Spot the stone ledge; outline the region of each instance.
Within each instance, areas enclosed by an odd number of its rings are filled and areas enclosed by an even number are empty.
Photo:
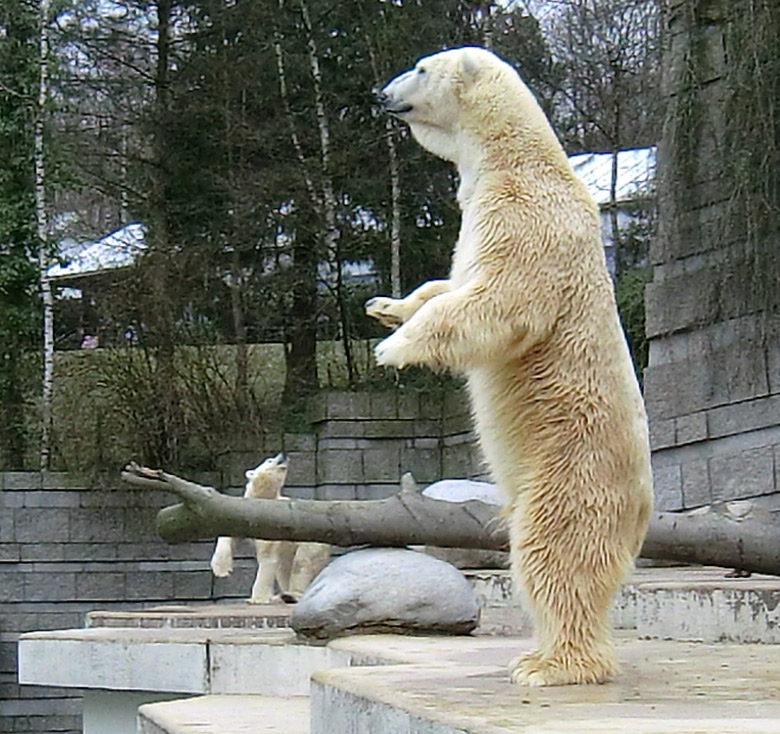
[[[250,732],[276,732],[288,734],[307,734],[310,730],[308,700],[286,699],[244,695],[238,696],[207,696],[190,699],[142,705],[138,710],[138,734],[229,734],[246,734]]]

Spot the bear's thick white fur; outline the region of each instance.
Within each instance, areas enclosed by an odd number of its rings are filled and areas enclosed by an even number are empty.
[[[248,603],[263,604],[278,600],[296,601],[330,558],[330,549],[328,545],[319,543],[297,543],[290,541],[268,541],[256,539],[254,542],[258,567],[256,576]],[[287,499],[280,495],[287,476],[288,462],[283,453],[265,460],[259,467],[245,471],[247,481],[243,497],[265,499]],[[228,537],[219,537],[211,561],[211,568],[216,577],[227,577],[233,571],[233,546],[236,539]],[[280,589],[280,596],[274,594],[275,581]]]
[[[619,319],[604,255],[596,205],[574,173],[542,110],[512,67],[482,48],[461,48],[434,54],[390,82],[383,92],[384,106],[404,121],[424,148],[457,164],[462,221],[448,280],[426,283],[404,299],[376,298],[367,303],[367,313],[397,330],[375,348],[378,363],[398,367],[415,364],[450,368],[465,373],[481,446],[496,482],[507,495],[513,573],[535,620],[538,649],[512,663],[511,679],[518,684],[543,685],[604,682],[617,672],[608,623],[609,604],[640,549],[653,503],[646,414]]]

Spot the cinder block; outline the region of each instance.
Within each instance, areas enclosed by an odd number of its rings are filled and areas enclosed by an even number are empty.
[[[62,560],[67,561],[95,561],[108,562],[118,560],[123,560],[118,557],[118,545],[111,543],[68,543],[63,546],[64,550]],[[157,557],[154,553],[151,557]]]
[[[366,484],[364,485],[359,485],[356,490],[356,499],[363,500],[380,500],[397,494],[400,488],[399,484]]]
[[[46,542],[67,542],[70,537],[70,514],[74,510],[62,509],[14,509],[15,538],[17,542],[25,543]]]
[[[663,419],[651,417],[649,423],[650,444],[653,451],[675,446],[676,436],[675,423],[674,419]]]
[[[42,475],[38,472],[3,472],[3,484],[4,490],[25,490],[42,489],[43,485],[42,480]]]
[[[708,469],[708,464],[706,460],[700,459],[681,464],[682,482],[683,503],[685,510],[710,504],[712,499]]]
[[[190,572],[173,572],[173,590],[174,600],[184,601],[185,600],[197,600],[210,598],[211,594],[212,575],[210,570]]]
[[[8,543],[0,542],[0,563],[15,563],[21,560],[20,546],[15,543]]]
[[[18,602],[24,600],[24,576],[22,572],[15,570],[6,570],[0,566],[0,598],[0,602]]]
[[[663,511],[672,511],[682,509],[683,505],[681,466],[677,464],[660,467],[653,466],[653,472],[655,503],[656,509]]]
[[[328,419],[365,419],[371,417],[370,398],[367,393],[347,392],[331,392],[326,395],[326,412]]]
[[[324,450],[318,452],[317,461],[317,482],[323,484],[334,484],[338,483],[349,484],[361,483],[364,479],[361,451],[339,450]]]
[[[709,462],[709,471],[712,489],[713,501],[721,501],[747,498],[772,492],[775,488],[774,452],[772,445],[745,450],[739,453],[712,457]]]
[[[419,394],[415,392],[410,392],[406,393],[399,393],[397,397],[397,414],[399,419],[410,420],[415,420],[419,418],[420,414],[420,407]]]
[[[422,419],[414,421],[413,428],[415,437],[437,437],[441,435],[441,427],[438,422],[431,420]]]
[[[372,419],[394,419],[398,416],[397,407],[397,392],[390,392],[374,393],[369,393],[370,407],[370,414]]]
[[[62,543],[54,543],[40,542],[38,543],[31,543],[19,544],[15,546],[20,560],[24,562],[43,561],[62,561],[67,560],[64,553],[70,544]]]
[[[364,435],[365,439],[376,439],[405,438],[414,435],[414,429],[412,421],[400,420],[373,420],[366,423],[364,427]]]
[[[382,482],[386,481],[395,482],[399,481],[401,473],[401,448],[397,446],[363,450],[363,477],[366,482]]]
[[[43,489],[62,490],[85,490],[96,487],[100,487],[105,488],[109,487],[116,488],[119,483],[116,476],[102,476],[97,479],[91,478],[85,475],[67,472],[42,472],[42,483]]]
[[[780,395],[776,395],[711,409],[707,413],[708,434],[712,438],[717,438],[737,434],[771,426],[780,425]]]
[[[27,573],[24,576],[24,601],[52,602],[59,601],[73,601],[76,591],[75,572],[65,572]]]
[[[292,452],[288,454],[289,460],[287,479],[287,485],[304,486],[313,486],[316,482],[316,454],[312,451],[304,452]]]
[[[125,573],[103,572],[83,572],[76,574],[76,591],[75,598],[81,600],[103,600],[108,601],[125,598]],[[150,576],[158,576],[161,574],[154,574]]]
[[[675,419],[676,439],[676,445],[680,446],[686,444],[704,440],[707,438],[707,417],[705,412],[701,412],[678,417]]]
[[[73,542],[121,542],[127,538],[124,526],[124,518],[126,510],[122,510],[115,508],[97,509],[82,509],[69,509],[70,527],[69,539]],[[136,515],[136,511],[131,511],[132,515]]]
[[[317,437],[319,445],[324,439],[355,438],[361,438],[364,434],[364,422],[357,420],[338,420],[330,419],[321,423],[318,427]]]
[[[286,486],[284,490],[284,496],[296,499],[304,499],[308,500],[315,499],[315,491],[316,485],[312,484],[308,486]]]
[[[442,468],[441,473],[443,478],[453,479],[470,477],[473,469],[472,464],[472,458],[469,445],[464,443],[460,445],[443,447],[442,452]]]
[[[290,454],[300,452],[311,452],[316,451],[316,435],[307,433],[286,433],[283,438],[284,452]]]
[[[316,489],[316,500],[336,501],[353,500],[357,498],[356,485],[340,484],[321,484]]]
[[[441,452],[437,449],[404,449],[402,456],[400,475],[410,471],[418,482],[428,483],[436,481],[442,478],[441,473]]]
[[[123,575],[123,597],[106,597],[112,599],[123,598],[129,600],[151,601],[156,600],[164,601],[174,599],[174,587],[172,574],[164,572],[158,573],[140,572],[131,572]]]
[[[33,490],[24,493],[24,506],[31,508],[63,508],[78,507],[80,503],[80,497],[78,491]]]

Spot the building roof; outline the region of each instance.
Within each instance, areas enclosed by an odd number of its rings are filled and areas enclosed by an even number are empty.
[[[145,225],[138,223],[131,223],[96,241],[84,243],[66,239],[60,244],[59,253],[60,262],[48,268],[47,272],[50,278],[57,279],[91,275],[132,265],[139,254],[147,248],[145,237],[146,231]]]
[[[618,152],[618,168],[616,198],[618,202],[628,201],[642,195],[651,193],[655,179],[656,147],[628,150]],[[569,158],[576,174],[586,185],[598,205],[602,206],[609,203],[612,172],[612,153],[588,153],[573,156]]]

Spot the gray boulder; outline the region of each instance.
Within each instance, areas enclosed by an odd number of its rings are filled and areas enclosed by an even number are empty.
[[[455,503],[460,503],[473,500],[496,506],[503,506],[507,503],[505,496],[494,484],[475,480],[463,479],[444,479],[433,483],[422,490],[422,494],[432,499],[442,500]]]
[[[362,634],[374,632],[432,632],[450,634],[467,634],[479,625],[480,602],[466,578],[451,564],[415,551],[392,548],[369,548],[351,552],[331,562],[316,578],[301,597],[292,614],[291,625],[302,636],[317,638],[330,638],[350,634]]]

